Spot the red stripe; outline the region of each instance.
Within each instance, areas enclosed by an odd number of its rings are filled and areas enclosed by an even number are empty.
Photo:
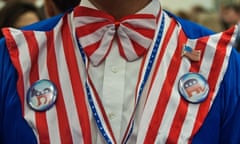
[[[116,35],[116,38],[118,45],[120,55],[125,59],[127,59],[127,58],[124,51],[121,41],[118,35]],[[131,45],[131,47],[132,47],[132,46]]]
[[[133,15],[129,15],[122,18],[119,20],[121,21],[133,19],[147,19],[145,20],[152,19],[156,19],[156,17],[152,14],[131,14]]]
[[[94,54],[94,53],[97,49],[99,46],[101,42],[102,41],[99,41],[91,45],[89,45],[83,48],[84,51],[87,56],[89,57]]]
[[[149,39],[153,39],[155,33],[155,29],[153,29],[142,27],[137,27],[133,25],[130,24],[132,23],[125,23],[127,22],[123,23],[123,25],[135,32],[136,32],[142,35],[143,36],[148,38]]]
[[[66,23],[63,28],[62,31],[62,37],[64,50],[69,72],[70,72],[70,75],[71,83],[73,87],[73,93],[75,97],[76,106],[77,106],[78,115],[80,122],[82,130],[83,138],[84,143],[88,144],[91,143],[91,131],[90,124],[86,102],[85,96],[84,89],[80,75],[80,72],[79,72],[77,60],[74,49],[75,49],[74,45],[73,44],[73,40],[68,37],[72,35],[69,26],[66,15],[64,18],[63,16],[63,22]]]
[[[59,78],[58,71],[57,63],[56,59],[55,46],[53,42],[54,40],[54,36],[53,31],[49,31],[51,32],[46,32],[47,42],[47,65],[48,69],[49,77],[56,86],[58,91],[58,99],[55,105],[58,117],[57,119],[59,125],[58,125],[60,133],[61,143],[65,144],[66,143],[73,143],[73,142],[69,125],[69,122],[67,118],[66,105],[65,107],[63,95]]]
[[[30,54],[31,62],[30,77],[30,85],[31,85],[35,82],[39,80],[39,76],[38,61],[38,57],[39,49],[37,41],[33,32],[31,31],[24,31],[23,33],[27,41],[28,46]],[[39,142],[42,143],[50,143],[49,133],[48,128],[46,116],[46,113],[39,112],[35,112],[36,120],[36,126],[38,131],[39,137]]]
[[[194,128],[192,132],[191,137],[189,141],[190,144],[193,137],[197,132],[201,126],[202,124],[202,123],[207,115],[213,98],[216,87],[216,84],[219,78],[218,78],[222,69],[222,67],[221,67],[224,62],[225,57],[227,48],[226,48],[230,41],[232,37],[232,35],[235,29],[233,28],[229,30],[226,32],[224,32],[220,39],[221,39],[218,43],[215,55],[213,61],[213,62],[208,79],[209,86],[210,88],[208,97],[206,101],[200,105],[198,112],[197,117],[195,121]]]
[[[181,98],[174,118],[173,121],[166,143],[177,143],[179,138],[180,133],[188,110],[188,107],[189,103],[187,102],[182,98]],[[205,37],[200,40],[198,40],[196,46],[196,50],[201,50],[201,54],[202,53],[204,53],[208,39],[208,37]],[[192,64],[190,70],[190,72],[199,72],[199,71],[203,56],[203,54],[201,56],[201,60],[198,62],[190,63]]]
[[[24,108],[25,102],[24,91],[24,87],[23,74],[21,66],[19,57],[19,53],[16,42],[14,40],[13,36],[11,34],[9,29],[5,28],[4,27],[3,31],[5,35],[6,43],[8,50],[9,51],[11,60],[16,69],[18,73],[17,90],[20,98],[22,111],[22,115],[24,116]]]
[[[193,72],[197,72],[195,73],[199,72],[199,69],[202,63],[202,61],[206,48],[207,43],[209,39],[209,37],[204,37],[200,39],[198,39],[197,43],[195,47],[197,47],[194,49],[202,51],[201,52],[201,57],[199,62],[195,62],[191,63],[191,66],[190,71]]]
[[[150,83],[151,81],[150,86],[150,88],[149,88],[147,96],[149,96],[149,94],[152,88],[154,80],[158,74],[158,70],[161,62],[162,62],[162,59],[167,47],[167,45],[170,39],[175,28],[177,24],[174,20],[172,20],[168,29],[165,37],[164,38],[163,45],[162,43],[162,48],[160,49],[161,51],[157,59],[155,70],[156,71],[153,71],[152,81],[151,79]]]
[[[95,65],[98,65],[104,61],[110,52],[113,42],[113,40],[112,40],[109,46],[109,48],[108,48],[106,53],[104,53],[106,54],[102,56],[104,57],[100,57],[102,58],[98,60],[100,61]],[[97,55],[96,57],[98,57]],[[85,48],[84,47],[84,49],[85,49]],[[94,55],[94,54],[93,53],[93,55]],[[95,55],[96,55],[96,54],[95,53]]]
[[[155,140],[158,133],[158,130],[163,118],[167,105],[169,101],[172,90],[172,85],[174,82],[176,78],[180,64],[181,55],[182,49],[183,44],[185,44],[187,40],[187,39],[183,31],[180,31],[178,42],[179,42],[176,50],[169,66],[166,77],[163,84],[162,91],[160,92],[159,99],[156,106],[154,113],[149,126],[149,130],[145,139],[145,143],[149,142],[149,138],[151,137],[150,143],[154,143]]]
[[[107,29],[106,25],[107,26],[111,24],[113,24],[113,23],[106,20],[105,20],[101,22],[94,22],[94,21],[91,23],[87,23],[87,24],[83,26],[77,27],[76,28],[77,37],[83,37],[87,35],[91,34],[95,32],[101,28],[104,28],[104,26],[106,30]],[[103,32],[102,34],[104,34]]]
[[[139,56],[143,56],[147,51],[147,50],[150,46],[149,44],[149,47],[145,48],[140,45],[136,42],[135,43],[132,39],[131,42],[133,46],[134,50],[138,57]]]
[[[107,13],[103,11],[100,11],[95,9],[84,7],[79,6],[75,8],[74,11],[74,17],[83,16],[87,16],[98,17],[102,17],[108,19],[113,22],[114,21],[114,17],[113,17]]]
[[[131,45],[128,47],[132,47],[137,57],[138,56],[143,56],[147,51],[147,49],[146,49],[137,43],[131,40]],[[121,40],[118,35],[116,38],[118,44],[119,52],[122,57],[126,59],[128,59],[126,55],[126,53],[129,51],[124,51],[124,49],[122,45]]]
[[[96,54],[95,51],[97,51],[97,50],[101,44],[103,40],[102,38],[102,40],[92,44],[85,47],[83,47],[83,49],[85,53],[86,54],[88,59],[92,57],[92,56],[96,58],[96,57],[99,57],[99,60],[98,58],[98,63],[96,65],[100,64],[101,62],[105,60],[105,59],[108,55],[111,49],[113,42],[113,40],[111,40],[110,44],[105,54],[106,55],[100,55],[101,56],[103,57],[100,57],[99,56],[99,55]]]
[[[158,73],[158,71],[160,64],[162,61],[163,56],[166,50],[167,46],[168,43],[177,24],[174,20],[172,20],[168,29],[165,37],[163,43],[159,56],[158,56],[155,69],[154,69],[152,78],[148,92],[147,97],[148,100],[148,98],[149,94],[153,86],[154,79],[155,79]],[[158,129],[157,125],[154,129],[154,126],[153,129],[148,129],[152,131],[148,131],[146,136],[145,139],[144,143],[148,144],[146,143],[150,142],[148,143],[154,143],[155,139]],[[146,103],[147,101],[146,99]],[[155,138],[154,136],[155,134]]]

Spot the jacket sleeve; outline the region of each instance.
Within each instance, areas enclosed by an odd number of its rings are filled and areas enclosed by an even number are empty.
[[[11,62],[5,43],[5,39],[1,39],[0,42],[0,143],[4,144],[17,143],[21,144],[26,143],[36,143],[36,139],[31,129],[25,120],[23,119],[22,114],[21,106],[19,97],[17,93],[17,73]]]
[[[235,144],[240,142],[240,54],[235,50],[237,49],[233,49],[233,51],[230,57],[230,59],[228,69],[224,78],[221,92],[219,93],[223,98],[221,102],[222,108],[221,107],[222,114],[221,125],[220,138],[220,142],[223,144],[227,143],[230,144]]]
[[[234,48],[231,54],[228,67],[220,86],[218,93],[214,101],[211,109],[207,117],[199,131],[194,137],[192,144],[203,144],[201,143],[209,144],[238,144],[240,141],[240,74],[240,54]]]

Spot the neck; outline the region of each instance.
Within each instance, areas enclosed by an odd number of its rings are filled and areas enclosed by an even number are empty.
[[[123,17],[128,15],[133,14],[145,7],[151,0],[88,0],[99,9],[104,11],[108,13],[117,19],[119,19]]]

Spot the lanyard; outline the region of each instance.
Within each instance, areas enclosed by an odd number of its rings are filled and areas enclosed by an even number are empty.
[[[87,71],[87,78],[85,82],[85,86],[87,95],[87,99],[92,113],[97,126],[102,135],[106,142],[106,143],[111,144],[116,143],[116,141],[111,131],[111,127],[109,123],[106,115],[105,112],[102,107],[103,107],[98,95],[91,81],[90,77],[88,73],[88,69],[89,63],[87,58],[86,57],[82,47],[78,40],[77,40],[81,55]],[[138,88],[137,98],[136,102],[130,121],[128,125],[128,129],[126,130],[125,135],[123,138],[122,143],[126,144],[131,135],[133,130],[135,117],[134,117],[142,95],[143,90],[151,72],[153,65],[155,61],[156,57],[163,34],[165,22],[165,17],[163,12],[161,19],[161,22],[157,37],[152,51],[150,56],[147,61],[148,61],[147,67],[146,67],[143,78],[141,80],[140,85]],[[101,116],[100,113],[101,113],[106,116]],[[94,94],[97,97],[93,97],[93,92]]]

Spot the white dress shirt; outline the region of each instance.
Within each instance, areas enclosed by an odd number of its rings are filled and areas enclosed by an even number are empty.
[[[98,93],[107,115],[113,132],[116,139],[117,143],[120,143],[124,135],[135,105],[135,91],[141,63],[143,58],[137,60],[132,62],[128,62],[119,55],[118,47],[116,41],[114,41],[111,48],[110,52],[104,62],[97,66],[90,65],[89,70],[89,74]],[[143,13],[154,14],[156,17],[160,8],[160,4],[158,0],[152,0],[147,6],[137,13]],[[94,118],[91,119],[92,137],[93,143],[105,143],[94,121]],[[87,0],[82,0],[80,5],[86,7],[97,8]]]

